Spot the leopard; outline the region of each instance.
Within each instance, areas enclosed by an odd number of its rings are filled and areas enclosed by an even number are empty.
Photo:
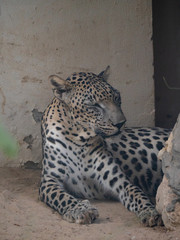
[[[89,202],[92,200],[110,200],[117,201],[124,205],[128,210],[135,213],[141,222],[146,226],[152,227],[163,224],[160,214],[157,212],[154,201],[157,189],[162,179],[163,175],[161,162],[158,158],[158,153],[162,148],[169,135],[170,130],[157,127],[125,127],[126,119],[121,107],[122,104],[119,90],[110,85],[107,80],[110,72],[109,65],[105,70],[97,74],[90,72],[76,72],[72,74],[65,80],[57,75],[51,75],[49,79],[54,96],[51,102],[43,113],[41,125],[43,157],[42,166],[41,181],[39,191],[39,196],[40,200],[59,213],[63,219],[71,223],[86,224],[93,223],[99,216],[98,208]]]

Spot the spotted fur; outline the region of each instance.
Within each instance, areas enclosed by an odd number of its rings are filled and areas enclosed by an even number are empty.
[[[168,136],[168,130],[157,128],[122,128],[126,120],[121,109],[121,100],[119,92],[106,82],[109,68],[98,75],[91,73],[75,73],[65,80],[54,75],[49,77],[55,97],[44,113],[42,123],[43,161],[43,166],[40,190],[40,199],[48,205],[59,212],[66,221],[84,224],[93,222],[98,216],[98,210],[86,199],[114,199],[120,202],[128,209],[136,214],[145,225],[150,226],[161,224],[161,218],[156,211],[151,199],[155,196],[157,188],[162,178],[161,164],[157,158],[157,153],[162,147]]]

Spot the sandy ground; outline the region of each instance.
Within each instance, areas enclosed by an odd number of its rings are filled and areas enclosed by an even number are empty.
[[[93,204],[99,208],[100,218],[90,225],[81,225],[69,223],[62,220],[60,215],[38,200],[38,188],[40,180],[40,170],[24,169],[16,169],[0,168],[0,240],[70,240],[122,240],[156,240],[180,240],[180,229],[172,232],[167,231],[164,227],[160,227],[148,228],[141,225],[135,215],[127,211],[120,203],[114,202],[105,202],[93,201]]]

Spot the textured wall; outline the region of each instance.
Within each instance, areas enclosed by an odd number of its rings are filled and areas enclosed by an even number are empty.
[[[20,153],[18,159],[14,160],[7,159],[1,155],[0,160],[0,166],[18,166],[23,164],[28,161],[40,162],[41,158],[41,144],[39,116],[39,112],[43,111],[52,98],[52,94],[47,79],[50,74],[58,73],[65,78],[71,73],[75,71],[92,71],[97,73],[104,69],[107,65],[111,65],[110,83],[121,91],[124,112],[128,120],[127,126],[153,126],[154,122],[154,106],[152,52],[152,43],[151,38],[152,32],[151,5],[151,1],[147,0],[116,0],[112,1],[106,0],[89,0],[85,1],[81,0],[19,0],[0,0],[0,73],[0,119],[17,139],[20,145]]]

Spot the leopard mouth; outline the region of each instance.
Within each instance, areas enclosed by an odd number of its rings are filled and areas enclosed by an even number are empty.
[[[115,125],[111,125],[113,126],[113,130],[112,128],[103,128],[105,129],[99,128],[95,129],[95,132],[98,136],[99,134],[102,138],[106,138],[110,137],[115,136],[121,133],[121,132],[124,127],[126,120],[123,120],[123,121]]]

